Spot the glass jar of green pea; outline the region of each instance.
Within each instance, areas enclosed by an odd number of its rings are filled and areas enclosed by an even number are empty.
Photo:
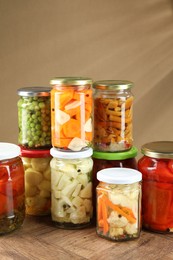
[[[50,101],[50,92],[51,88],[47,87],[29,87],[18,89],[17,93],[20,97],[17,105],[18,107],[18,128],[19,126],[18,142],[21,147],[31,149],[43,149],[51,147],[51,124]]]

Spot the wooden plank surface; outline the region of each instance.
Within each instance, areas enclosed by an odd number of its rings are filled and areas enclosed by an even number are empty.
[[[7,235],[0,236],[0,260],[31,260],[35,259],[42,260],[52,260],[56,259],[65,260],[80,259],[103,260],[130,259],[157,260],[161,259],[166,260],[173,259],[173,234],[159,234],[142,231],[140,238],[132,241],[124,242],[112,242],[104,239],[97,236],[94,226],[80,230],[65,230],[56,228],[52,223],[50,217],[31,217],[27,216],[23,225],[20,229],[13,232]]]

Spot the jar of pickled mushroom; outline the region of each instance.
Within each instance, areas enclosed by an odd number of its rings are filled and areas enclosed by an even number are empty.
[[[92,86],[92,80],[89,78],[77,78],[73,77],[63,78],[58,78],[58,77],[51,80],[50,83],[52,87],[51,94],[51,118],[52,140],[52,145],[60,150],[65,151],[79,151],[84,149],[89,146],[92,141]]]
[[[127,150],[131,148],[133,143],[132,130],[132,116],[133,96],[131,92],[131,88],[133,87],[133,83],[129,81],[109,80],[101,81],[94,82],[93,86],[95,90],[94,99],[94,139],[93,143],[94,145],[94,149],[100,151],[114,152]]]
[[[114,153],[94,151],[93,154],[93,199],[93,204],[94,210],[96,207],[96,200],[95,202],[96,196],[96,188],[99,182],[96,175],[97,175],[97,172],[103,169],[117,167],[124,168],[128,168],[137,169],[137,162],[136,158],[137,154],[138,151],[136,147],[133,146],[130,150],[121,152],[114,152]],[[95,214],[95,209],[94,212]]]
[[[18,123],[19,129],[18,142],[23,148],[36,149],[43,149],[51,147],[51,120],[50,115],[51,117],[50,104],[50,87],[28,87],[24,88],[18,89],[18,94],[20,98],[18,102]]]
[[[50,161],[52,158],[50,154],[50,149],[48,150],[33,150],[21,149],[21,154],[24,167],[25,171],[25,197],[26,213],[30,215],[39,215],[37,216],[50,214],[51,198],[51,178],[50,165]]]
[[[104,238],[114,241],[120,241],[131,240],[139,237],[141,228],[141,184],[142,176],[140,172],[136,170],[128,168],[109,168],[99,171],[97,174],[97,179],[99,180],[99,184],[96,189],[97,193],[97,224],[96,231],[98,235]]]
[[[25,193],[24,186],[24,170],[21,158],[19,157],[20,153],[20,149],[16,144],[6,143],[0,142],[0,234],[4,234],[10,232],[19,228],[23,223],[25,216],[25,204],[24,191]]]
[[[85,227],[91,224],[93,212],[92,197],[92,174],[93,162],[91,157],[93,152],[91,148],[87,150],[82,151],[78,152],[64,152],[60,151],[53,147],[50,151],[51,155],[54,157],[51,161],[51,189],[52,193],[51,204],[51,211],[52,219],[56,226],[61,228],[72,229],[76,229]]]
[[[142,187],[143,191],[142,203],[142,211],[143,227],[148,230],[162,233],[173,232],[173,169],[173,141],[159,141],[157,142],[152,142],[142,145],[141,149],[143,156],[138,162],[138,168],[141,172],[143,177],[143,183]]]

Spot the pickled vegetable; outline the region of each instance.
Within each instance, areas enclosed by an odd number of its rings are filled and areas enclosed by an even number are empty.
[[[133,98],[132,96],[128,97],[121,97],[117,96],[117,98],[96,98],[94,102],[94,144],[95,150],[106,151],[118,151],[125,150],[129,149],[132,145],[132,112]]]
[[[50,97],[46,96],[47,97],[39,97],[36,96],[32,97],[20,97],[20,99],[18,102],[18,117],[19,131],[19,135],[18,140],[20,145],[25,148],[35,149],[38,148],[50,147],[51,145],[51,125],[50,112],[51,114],[50,107]]]
[[[173,210],[172,206],[173,200],[173,169],[172,167],[173,163],[173,159],[156,159],[145,156],[140,159],[138,163],[138,167],[141,172],[143,176],[143,194],[142,199],[143,207],[142,211],[143,227],[150,230],[158,232],[173,232]]]
[[[2,234],[13,231],[22,225],[24,220],[25,214],[24,188],[24,172],[22,163],[20,158],[16,158],[9,161],[5,160],[0,162],[0,234]]]
[[[72,227],[83,226],[90,223],[92,216],[93,212],[92,199],[92,185],[91,174],[93,163],[91,158],[83,158],[82,160],[78,159],[68,160],[61,159],[61,167],[58,167],[55,157],[51,162],[51,169],[52,203],[51,211],[52,215],[52,219],[58,226]]]
[[[23,162],[25,170],[25,195],[26,213],[30,215],[45,215],[50,213],[51,197],[51,180],[50,163],[51,157],[39,158],[30,158],[22,157]]]
[[[60,149],[65,150],[79,151],[91,144],[92,138],[92,90],[87,88],[85,89],[79,86],[75,86],[75,88],[71,87],[61,90],[54,88],[51,92],[51,111],[52,115],[51,119],[52,131],[52,145]]]
[[[128,185],[120,185],[100,183],[97,187],[97,234],[101,236],[105,237],[111,240],[120,241],[127,240],[139,237],[140,227],[140,208],[139,199],[141,195],[140,192],[140,184],[136,183]]]

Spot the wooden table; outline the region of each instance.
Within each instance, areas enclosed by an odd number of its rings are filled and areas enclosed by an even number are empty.
[[[30,260],[34,259],[45,260],[64,260],[93,259],[106,260],[127,259],[131,260],[138,259],[148,260],[161,259],[165,260],[173,259],[173,234],[168,234],[166,235],[146,232],[142,231],[140,238],[132,241],[124,242],[112,242],[99,237],[96,235],[95,226],[80,230],[64,230],[55,228],[52,223],[50,217],[31,217],[27,216],[22,227],[19,229],[7,235],[0,236],[0,260]]]

